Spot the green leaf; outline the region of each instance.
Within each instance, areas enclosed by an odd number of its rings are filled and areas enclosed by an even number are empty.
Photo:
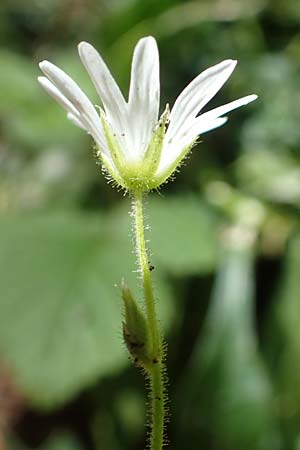
[[[172,197],[162,197],[154,199],[150,202],[149,213],[151,231],[150,234],[153,253],[160,263],[169,270],[179,275],[204,273],[212,271],[215,267],[217,254],[217,231],[219,222],[216,216],[210,208],[197,197],[189,195],[183,196]]]
[[[224,446],[224,448],[264,449],[275,448],[277,437],[274,425],[274,413],[271,402],[272,396],[271,386],[260,356],[258,352],[253,320],[253,264],[251,252],[247,250],[236,250],[232,249],[225,252],[217,278],[203,333],[197,344],[192,358],[188,376],[183,388],[184,402],[186,406],[185,423],[189,430],[195,428],[210,429],[209,424],[214,424],[211,437],[216,447]]]
[[[82,450],[82,447],[74,435],[69,432],[65,431],[66,432],[56,432],[50,435],[45,443],[36,448],[38,450]],[[27,446],[26,446],[14,435],[10,435],[6,438],[6,442],[10,450],[29,450]]]
[[[52,408],[72,397],[79,391],[100,377],[108,376],[122,369],[128,361],[121,337],[121,299],[120,282],[123,275],[131,286],[135,286],[134,259],[129,236],[130,228],[126,229],[126,239],[121,238],[118,228],[114,232],[101,216],[56,213],[51,215],[4,218],[0,221],[0,278],[1,290],[0,313],[0,353],[11,368],[17,382],[36,405],[45,408]],[[162,319],[171,319],[170,295],[166,286],[157,274],[157,291],[163,300],[158,304]]]
[[[15,148],[35,150],[43,150],[46,146],[53,147],[75,149],[82,148],[85,144],[85,134],[81,132],[69,122],[64,111],[46,94],[37,81],[37,76],[41,74],[36,63],[36,66],[22,55],[8,50],[0,49],[0,58],[2,62],[2,69],[0,75],[1,96],[0,113],[3,123],[4,135],[10,143],[13,143]],[[69,51],[65,49],[65,60],[69,58]]]
[[[65,433],[56,433],[50,436],[45,444],[38,449],[40,450],[82,450],[82,447],[74,435],[68,432],[63,432]]]
[[[242,187],[252,194],[268,201],[299,206],[300,202],[300,171],[298,162],[296,158],[286,152],[275,152],[270,150],[266,151],[260,148],[258,150],[250,152],[245,152],[236,165],[237,176]]]
[[[283,429],[286,441],[286,448],[295,448],[299,435],[300,405],[300,380],[299,376],[300,370],[300,282],[299,274],[300,261],[300,236],[297,232],[290,240],[287,251],[284,268],[284,273],[281,282],[276,304],[276,326],[272,331],[271,349],[275,357],[272,358],[274,375],[277,381],[279,414],[283,425]],[[278,338],[275,346],[274,344],[274,336]]]

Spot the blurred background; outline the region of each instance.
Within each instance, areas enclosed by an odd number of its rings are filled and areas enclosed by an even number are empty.
[[[300,238],[299,225],[300,187],[300,14],[299,0],[193,0],[0,0],[0,416],[0,450],[137,450],[145,447],[145,396],[143,376],[130,365],[121,337],[120,281],[123,275],[138,297],[142,297],[134,275],[135,264],[130,235],[130,199],[108,185],[92,158],[92,144],[88,136],[68,122],[63,111],[37,84],[38,60],[47,59],[59,65],[76,80],[95,102],[99,101],[77,54],[76,44],[84,39],[96,45],[127,96],[132,49],[139,38],[151,34],[158,40],[161,61],[162,111],[167,101],[172,105],[182,88],[202,70],[227,58],[239,59],[239,65],[221,92],[210,102],[208,109],[255,92],[260,100],[232,114],[226,126],[203,136],[175,179],[149,198],[147,216],[158,308],[168,347],[169,395],[170,399],[168,433],[172,450],[300,450]]]

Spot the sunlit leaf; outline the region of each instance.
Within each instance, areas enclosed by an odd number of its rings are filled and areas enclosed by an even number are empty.
[[[242,187],[253,194],[269,201],[286,204],[290,204],[300,206],[300,169],[295,158],[287,153],[278,153],[270,151],[264,151],[260,148],[259,150],[245,153],[239,160],[237,164],[237,176]]]

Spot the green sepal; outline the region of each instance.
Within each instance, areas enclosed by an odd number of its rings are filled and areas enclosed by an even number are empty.
[[[124,158],[123,153],[115,136],[111,131],[110,127],[102,110],[100,110],[100,117],[106,140],[113,162],[119,174],[122,174],[122,168],[126,167],[126,164]],[[115,174],[112,173],[112,176],[115,177]]]
[[[134,363],[134,364],[147,370],[151,363],[151,355],[149,335],[148,327],[144,313],[141,310],[134,298],[130,290],[123,280],[121,286],[122,292],[122,297],[124,305],[125,319],[123,323],[123,336],[125,343]]]
[[[169,118],[170,112],[169,106],[167,103],[165,110],[162,115],[156,128],[153,133],[151,140],[149,144],[143,160],[143,166],[145,167],[144,171],[149,173],[149,178],[151,178],[156,171],[159,164],[161,154],[163,146],[166,129]]]
[[[180,167],[186,157],[198,140],[198,136],[189,145],[185,147],[178,157],[174,160],[172,165],[168,166],[167,170],[161,175],[155,179],[155,183],[150,188],[154,189],[158,187],[162,184],[166,182]]]

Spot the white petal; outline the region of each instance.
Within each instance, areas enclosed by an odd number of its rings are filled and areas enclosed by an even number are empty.
[[[78,47],[78,51],[82,62],[90,76],[92,81],[103,104],[106,114],[106,116],[122,146],[124,145],[124,135],[128,130],[128,119],[127,104],[118,86],[100,55],[92,45],[86,42],[81,42]]]
[[[252,94],[226,104],[222,106],[216,108],[205,113],[200,116],[203,120],[207,120],[214,119],[242,106],[244,106],[257,99],[258,95]]]
[[[131,76],[128,105],[129,111],[130,121],[132,129],[132,143],[134,151],[137,157],[142,158],[150,140],[153,131],[158,119],[160,94],[159,67],[159,55],[157,45],[155,39],[150,36],[140,40],[134,50],[131,72]]]
[[[63,95],[61,93],[54,85],[51,81],[48,80],[48,78],[40,76],[39,78],[38,76],[38,81],[40,84],[52,98],[58,102],[67,112],[70,112],[74,116],[79,117],[79,114],[80,115],[78,111],[68,99]]]
[[[233,71],[237,63],[236,61],[230,60],[226,60],[206,70],[199,75],[184,89],[175,102],[170,115],[170,125],[168,131],[169,137],[173,137],[188,121],[196,117],[196,116],[200,111],[215,95],[227,80]]]
[[[73,104],[74,108],[80,113],[80,121],[86,129],[95,139],[103,150],[106,149],[106,142],[102,128],[101,121],[92,103],[75,82],[62,70],[53,64],[47,61],[40,62],[40,68],[66,99]]]
[[[69,112],[68,111],[67,117],[70,121],[78,127],[86,131],[87,131],[86,129],[79,119],[71,113]]]
[[[161,156],[161,160],[158,169],[158,177],[172,165],[174,160],[178,159],[188,145],[190,145],[197,136],[223,125],[228,120],[227,117],[219,117],[237,108],[245,105],[257,99],[257,95],[249,95],[214,109],[197,117],[193,120],[187,120],[185,126],[173,137],[166,133],[164,149]]]
[[[61,92],[75,107],[81,114],[88,116],[92,118],[96,118],[96,121],[100,120],[92,104],[88,98],[75,82],[63,71],[59,68],[53,64],[47,61],[40,62],[40,68],[44,73]]]
[[[166,139],[161,156],[161,159],[158,168],[157,172],[157,176],[161,176],[171,166],[173,166],[174,162],[177,158],[181,159],[181,154],[183,154],[185,149],[194,141],[197,136],[204,133],[221,126],[227,122],[228,118],[219,118],[208,120],[199,120],[203,117],[201,116],[196,119],[193,125],[189,130],[182,134],[176,136],[176,139]]]
[[[199,117],[191,128],[188,133],[185,134],[182,138],[186,138],[187,142],[190,142],[194,140],[197,136],[212,130],[221,126],[227,122],[228,118],[226,117],[217,118],[208,120],[203,120],[202,117]]]

